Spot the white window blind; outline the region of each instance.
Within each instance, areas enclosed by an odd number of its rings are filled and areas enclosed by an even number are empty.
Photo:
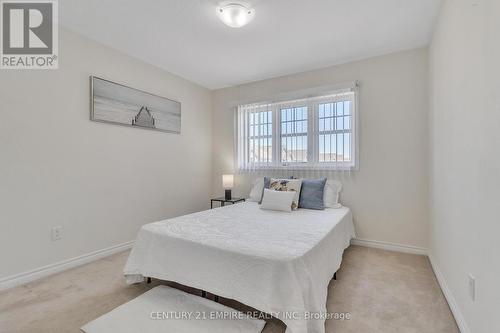
[[[346,170],[356,169],[358,164],[357,151],[357,109],[357,88],[355,84],[351,87],[339,90],[320,96],[270,103],[257,103],[238,106],[237,123],[237,164],[239,170],[248,171],[262,169],[313,169]]]

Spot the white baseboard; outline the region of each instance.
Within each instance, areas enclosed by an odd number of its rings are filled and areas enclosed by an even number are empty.
[[[390,251],[407,253],[421,255],[427,255],[427,249],[419,247],[412,246],[386,242],[355,238],[351,240],[351,245],[356,245],[374,248],[386,250]]]
[[[130,241],[125,243],[96,251],[66,260],[55,263],[26,272],[0,279],[0,290],[7,289],[34,281],[53,274],[72,268],[97,260],[108,256],[117,253],[130,249],[132,246],[134,241]]]
[[[96,251],[77,257],[42,267],[37,269],[0,279],[0,291],[31,282],[56,273],[72,268],[130,249],[135,241],[130,241],[125,243]],[[454,297],[449,289],[445,280],[435,261],[425,248],[372,240],[360,239],[356,238],[351,240],[351,244],[398,252],[422,255],[428,255],[432,267],[438,282],[452,312],[461,333],[471,333]]]
[[[441,289],[447,301],[451,311],[454,317],[458,327],[461,333],[470,333],[470,330],[460,309],[454,297],[449,288],[443,275],[438,267],[436,262],[431,254],[428,255],[433,270],[438,282]]]

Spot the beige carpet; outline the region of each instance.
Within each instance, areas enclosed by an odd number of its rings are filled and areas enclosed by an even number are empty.
[[[327,306],[330,312],[349,312],[350,320],[327,320],[326,325],[326,332],[331,333],[393,333],[459,333],[458,329],[439,287],[426,257],[385,251],[355,246],[351,246],[344,254],[343,264],[337,275],[339,280],[330,282]],[[79,327],[161,283],[155,280],[149,285],[144,284],[128,286],[123,281],[122,270],[129,252],[125,252],[16,288],[0,292],[0,332],[17,333],[80,333]],[[279,320],[270,320],[262,332],[269,333],[282,333],[286,329]],[[248,310],[233,301],[221,299],[222,303],[243,310]],[[199,291],[177,285],[181,289],[195,293]]]

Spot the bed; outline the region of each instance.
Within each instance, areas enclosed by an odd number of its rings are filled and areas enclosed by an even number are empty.
[[[340,266],[343,252],[355,235],[351,211],[347,208],[316,210],[300,209],[291,213],[263,210],[254,201],[213,209],[144,225],[140,230],[125,267],[124,273],[128,284],[143,282],[146,276],[175,282],[235,300],[276,317],[287,325],[287,333],[324,333],[324,319],[308,319],[308,314],[326,313],[327,285]]]

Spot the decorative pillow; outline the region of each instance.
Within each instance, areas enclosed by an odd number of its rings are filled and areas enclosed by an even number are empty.
[[[264,189],[264,192],[261,206],[260,207],[261,209],[270,210],[274,210],[288,212],[292,212],[292,206],[295,195],[295,193],[291,191],[279,191],[268,189]]]
[[[340,193],[342,189],[342,185],[339,181],[328,179],[325,186],[324,195],[324,206],[327,208],[341,208],[342,206],[339,202],[339,193]]]
[[[262,202],[263,195],[264,193],[264,189],[269,189],[270,184],[271,180],[272,179],[268,177],[264,177],[263,180],[263,186],[259,202],[260,205]]]
[[[269,189],[279,191],[294,192],[294,198],[292,204],[292,209],[295,210],[298,208],[302,181],[301,179],[273,179],[273,177],[270,181]]]
[[[322,210],[324,209],[324,192],[327,179],[323,178],[324,179],[303,179],[301,189],[299,201],[299,208]]]
[[[251,191],[249,195],[248,201],[256,202],[260,202],[261,201],[264,187],[264,179],[261,177],[254,181]]]

